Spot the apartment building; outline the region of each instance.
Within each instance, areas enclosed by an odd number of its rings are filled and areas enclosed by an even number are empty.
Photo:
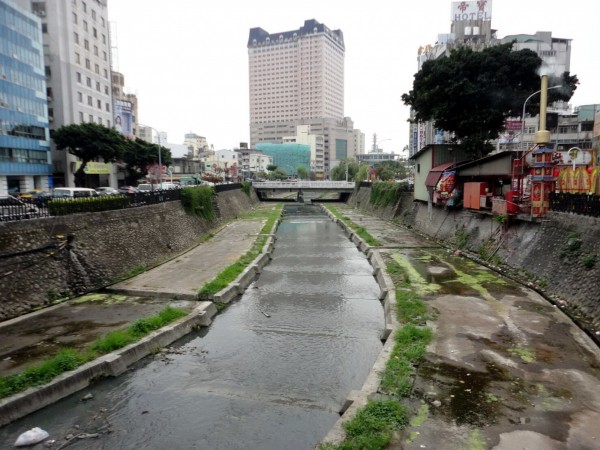
[[[47,88],[48,108],[48,118],[51,130],[69,124],[93,122],[109,127],[114,126],[113,103],[111,81],[110,41],[108,21],[107,0],[65,0],[47,1],[11,0],[17,5],[40,17],[44,49],[44,62]],[[77,158],[67,152],[52,149],[53,186],[74,186],[74,173],[78,167]],[[116,166],[99,162],[88,169],[86,183],[91,187],[102,185],[116,186]]]
[[[324,143],[323,171],[328,171],[336,160],[336,156],[344,153],[348,155],[356,148],[360,151],[360,131],[347,127],[354,124],[349,118],[344,116],[344,69],[345,47],[342,30],[333,30],[313,19],[305,21],[303,26],[296,30],[274,33],[269,33],[261,28],[251,28],[248,41],[249,75],[250,132],[251,148],[260,143],[283,143],[284,137],[295,136],[299,125],[310,125],[312,130],[321,129]],[[343,129],[343,133],[330,137],[330,131]],[[343,143],[342,134],[352,141]]]
[[[0,197],[10,194],[25,193],[35,189],[48,190],[51,183],[51,171],[49,129],[43,54],[41,19],[11,2],[0,0],[0,35],[3,41],[0,47]]]
[[[502,38],[497,38],[497,30],[492,29],[492,2],[467,1],[451,2],[451,33],[439,34],[436,43],[423,46],[418,49],[418,71],[426,61],[433,60],[449,55],[452,50],[461,47],[468,47],[476,51],[481,51],[485,48],[510,42],[514,42],[513,49],[517,51],[524,49],[529,49],[536,52],[541,59],[549,74],[559,77],[566,71],[570,71],[571,39],[553,37],[551,32],[537,32],[533,34],[522,34],[508,35]],[[448,143],[452,137],[449,133],[435,128],[432,122],[410,123],[409,140],[409,157],[428,145]],[[415,119],[412,110],[410,120]]]

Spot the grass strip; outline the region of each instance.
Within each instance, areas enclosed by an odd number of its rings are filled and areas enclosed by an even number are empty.
[[[379,391],[387,395],[387,399],[370,400],[364,407],[359,409],[354,417],[343,425],[346,435],[345,440],[338,444],[327,443],[320,446],[321,450],[378,450],[386,448],[390,442],[394,432],[404,429],[408,424],[410,415],[408,409],[400,400],[411,395],[416,366],[423,358],[432,336],[432,329],[422,326],[429,317],[426,306],[419,297],[404,268],[394,261],[386,263],[386,268],[396,287],[396,312],[399,321],[404,324],[394,335],[395,344],[382,376]]]
[[[187,312],[181,309],[172,307],[165,307],[156,315],[138,320],[124,330],[113,331],[91,343],[86,349],[80,351],[69,348],[62,349],[54,356],[38,364],[27,367],[21,373],[0,377],[0,398],[5,398],[30,388],[46,384],[62,373],[72,370],[104,354],[109,353],[139,340],[146,335],[188,314]]]
[[[275,223],[280,216],[283,205],[281,204],[269,210],[260,208],[250,212],[243,216],[242,219],[266,218],[266,223],[262,228],[259,235],[249,251],[238,259],[238,261],[227,267],[212,280],[204,285],[198,292],[198,298],[202,300],[206,299],[222,290],[235,280],[241,274],[245,268],[255,260],[260,254]]]
[[[364,227],[359,226],[347,217],[342,214],[338,212],[336,208],[330,205],[324,205],[335,217],[342,221],[353,230],[354,230],[356,234],[364,240],[368,245],[373,246],[381,246],[382,243],[369,234]]]
[[[346,440],[338,445],[332,444],[326,444],[320,448],[326,450],[354,450],[377,449],[385,448],[390,441],[395,431],[406,426],[409,421],[409,414],[407,408],[402,404],[394,400],[375,400],[369,402],[367,405],[359,410],[353,419],[344,424],[344,428],[346,432]]]

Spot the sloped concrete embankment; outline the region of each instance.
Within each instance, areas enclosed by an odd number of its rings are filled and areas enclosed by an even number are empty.
[[[274,234],[281,221],[280,217],[275,223],[265,243],[261,252],[249,266],[228,286],[213,296],[212,301],[203,301],[187,316],[154,332],[137,342],[88,363],[72,371],[66,372],[44,386],[29,389],[22,393],[0,400],[0,427],[83,389],[99,378],[110,376],[118,376],[134,363],[179,339],[196,329],[210,325],[217,310],[213,302],[228,303],[243,293],[246,288],[254,281],[262,269],[271,259],[275,238]]]
[[[586,331],[598,341],[600,337],[600,289],[597,282],[600,277],[600,218],[551,212],[541,222],[513,221],[508,224],[499,223],[493,216],[464,210],[452,211],[413,201],[412,193],[403,194],[397,203],[384,208],[374,207],[370,200],[371,188],[362,188],[354,194],[348,203],[364,212],[401,224],[448,247],[461,247],[469,251],[482,263],[489,265],[495,261],[501,261],[502,273],[525,283],[535,289],[560,306]]]
[[[130,365],[179,339],[194,330],[211,324],[212,317],[218,312],[212,302],[200,302],[193,312],[181,319],[148,335],[139,341],[114,352],[103,356],[76,369],[62,374],[49,383],[43,386],[29,389],[19,394],[0,400],[0,426],[5,425],[89,386],[93,381],[103,377],[116,376],[124,372]]]
[[[378,390],[381,376],[394,348],[395,342],[393,335],[400,325],[395,316],[395,289],[392,281],[385,269],[385,263],[379,251],[369,245],[349,227],[345,223],[334,216],[331,212],[321,205],[326,214],[335,222],[341,226],[347,236],[357,247],[360,251],[366,255],[373,268],[373,274],[381,289],[379,297],[384,310],[385,327],[382,333],[382,341],[384,345],[360,390],[351,391],[347,400],[340,413],[340,417],[332,428],[322,440],[321,443],[341,443],[345,438],[345,432],[342,424],[354,417],[359,409],[367,404],[369,400]]]
[[[218,193],[216,197],[219,217],[216,223],[186,213],[179,201],[125,210],[90,213],[17,222],[0,223],[0,257],[2,264],[0,271],[0,322],[48,305],[54,300],[91,291],[112,283],[119,277],[135,268],[152,266],[176,255],[197,244],[201,237],[220,224],[245,212],[259,201],[252,190],[249,196],[239,189]]]

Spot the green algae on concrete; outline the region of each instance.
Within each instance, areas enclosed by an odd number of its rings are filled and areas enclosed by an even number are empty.
[[[517,356],[525,363],[531,363],[535,361],[535,353],[528,349],[520,346],[516,346],[508,349],[508,353]]]
[[[485,450],[486,448],[485,442],[482,438],[480,429],[476,429],[471,432],[469,436],[467,445],[458,450]]]
[[[429,283],[415,268],[405,256],[394,252],[391,256],[405,271],[410,279],[411,288],[415,290],[418,295],[426,295],[434,293],[440,290],[441,286],[436,283]]]
[[[90,302],[97,302],[109,305],[122,303],[128,300],[129,297],[125,295],[116,294],[96,293],[81,296],[70,301],[75,304],[80,304]]]

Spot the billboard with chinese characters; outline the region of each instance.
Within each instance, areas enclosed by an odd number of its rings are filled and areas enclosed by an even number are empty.
[[[468,1],[452,2],[451,13],[451,22],[466,21],[491,21],[492,17],[492,0],[479,0],[475,1]]]
[[[114,108],[114,128],[120,133],[126,137],[133,138],[133,124],[134,120],[133,113],[132,103],[127,101],[120,100],[116,100]]]

